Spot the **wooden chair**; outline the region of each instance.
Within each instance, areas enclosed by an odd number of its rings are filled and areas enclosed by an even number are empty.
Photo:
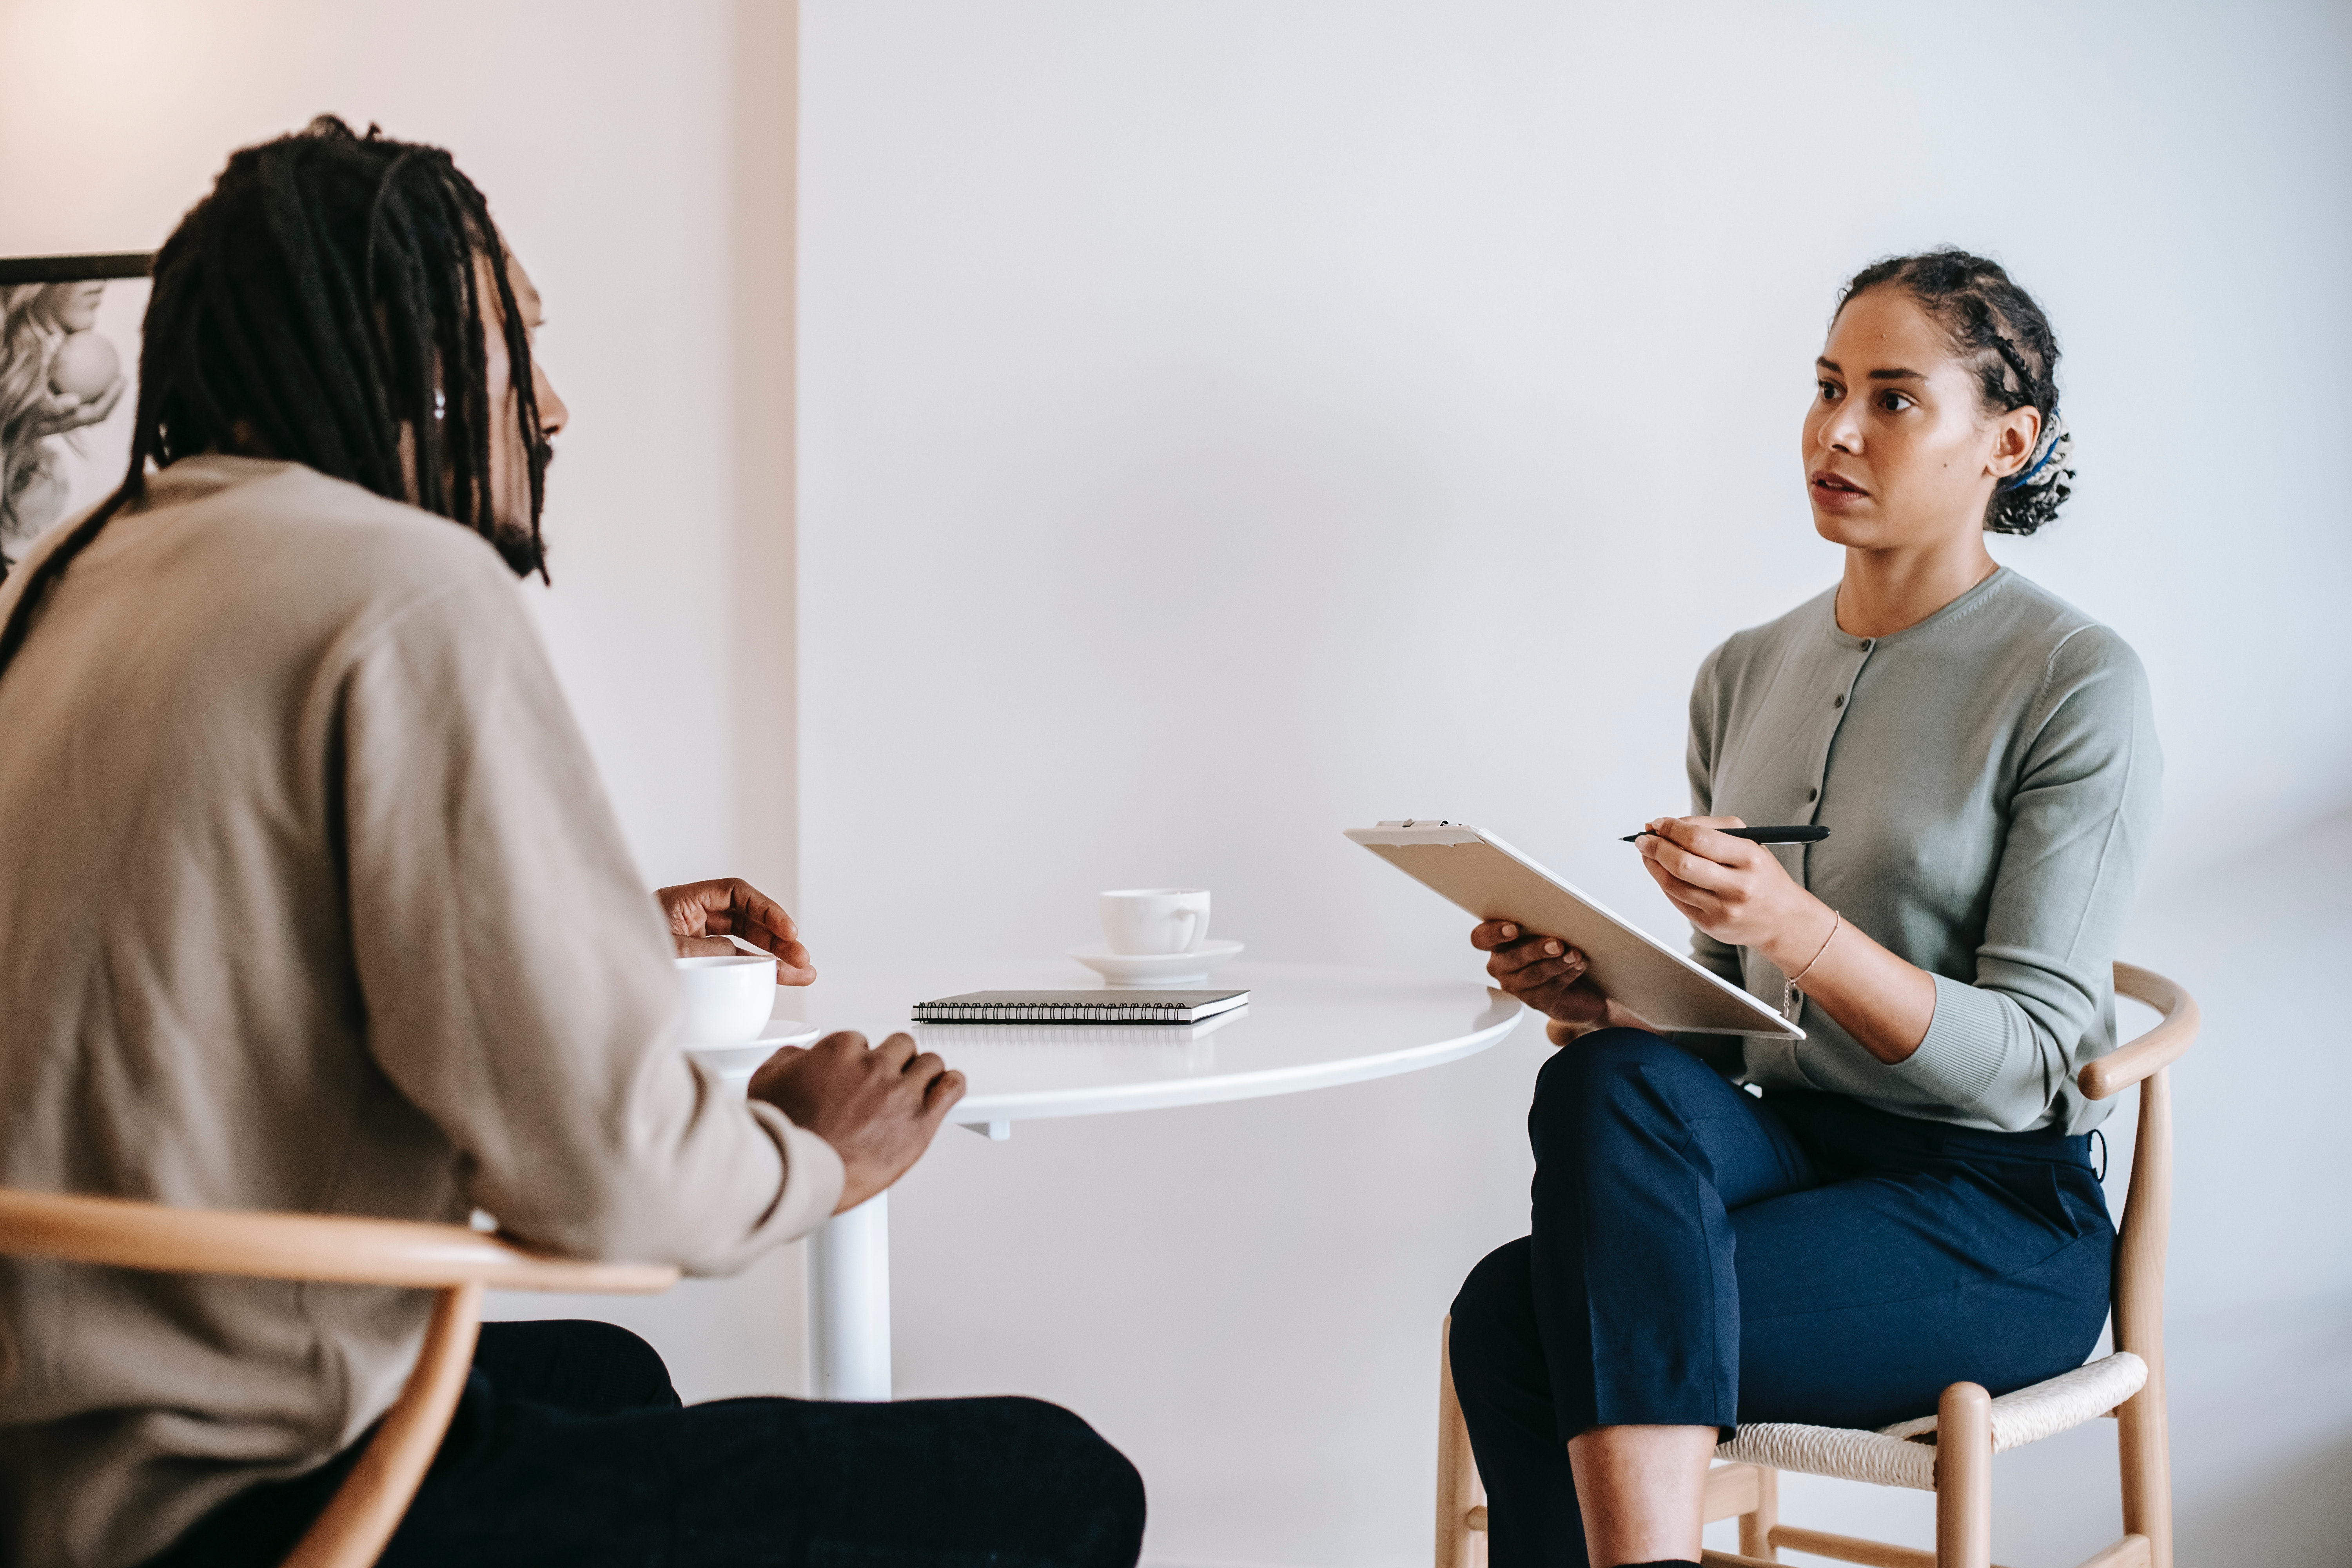
[[[1991,1456],[2108,1414],[2118,1420],[2124,1537],[2088,1559],[2081,1568],[2172,1568],[2173,1555],[2162,1343],[2162,1290],[2171,1202],[2172,1138],[2168,1067],[2189,1048],[2200,1028],[2199,1006],[2179,985],[2148,971],[2117,963],[2115,988],[2164,1015],[2158,1026],[2080,1070],[2078,1083],[2095,1100],[2140,1084],[2137,1144],[2116,1258],[2113,1312],[2115,1353],[2047,1382],[1993,1400],[1978,1384],[1958,1383],[1944,1390],[1936,1415],[1873,1432],[1784,1425],[1744,1425],[1718,1450],[1706,1489],[1706,1520],[1739,1520],[1739,1552],[1703,1552],[1707,1568],[1766,1568],[1783,1548],[1881,1568],[1990,1568]],[[1937,1495],[1937,1549],[1931,1552],[1782,1524],[1778,1518],[1777,1475],[1782,1469],[1930,1490]],[[1485,1563],[1486,1510],[1442,1335],[1436,1549],[1437,1568],[1469,1568]]]
[[[486,1288],[564,1292],[653,1293],[667,1289],[679,1276],[673,1267],[572,1261],[533,1255],[489,1235],[454,1226],[305,1215],[192,1211],[110,1198],[0,1191],[0,1254],[154,1271],[428,1289],[438,1293],[417,1363],[349,1476],[286,1561],[287,1568],[370,1568],[392,1535],[432,1462],[468,1374]]]

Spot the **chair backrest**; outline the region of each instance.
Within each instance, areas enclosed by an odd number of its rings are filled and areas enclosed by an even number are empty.
[[[366,1568],[374,1562],[415,1494],[450,1419],[469,1368],[484,1289],[646,1294],[667,1289],[679,1276],[672,1267],[589,1262],[541,1257],[485,1234],[452,1226],[323,1215],[189,1211],[129,1200],[0,1190],[0,1254],[155,1271],[432,1289],[438,1293],[418,1363],[350,1475],[287,1561],[287,1568]]]
[[[2077,1082],[2088,1098],[2104,1100],[2137,1082],[2141,1089],[2131,1175],[2118,1236],[2116,1278],[2116,1347],[2147,1357],[2148,1352],[2134,1340],[2145,1338],[2160,1355],[2162,1277],[2168,1247],[2172,1190],[2172,1133],[2168,1067],[2192,1046],[2201,1023],[2198,1004],[2176,984],[2147,970],[2118,963],[2115,967],[2116,991],[2155,1008],[2164,1017],[2157,1027],[2080,1070]]]
[[[2157,1027],[2080,1070],[2076,1080],[2087,1097],[2103,1100],[2137,1082],[2140,1095],[2132,1170],[2117,1243],[2113,1295],[2115,1346],[2141,1357],[2149,1369],[2146,1386],[2117,1411],[2125,1530],[2148,1537],[2155,1563],[2168,1565],[2172,1560],[2163,1342],[2163,1283],[2172,1199],[2172,1123],[2168,1067],[2193,1045],[2202,1022],[2197,1002],[2177,984],[2149,971],[2118,962],[2115,966],[2116,991],[2155,1008],[2163,1017]]]

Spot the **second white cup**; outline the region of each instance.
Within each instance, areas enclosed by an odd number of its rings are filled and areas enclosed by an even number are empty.
[[[1106,944],[1112,953],[1134,955],[1188,952],[1198,949],[1206,937],[1211,915],[1211,894],[1204,889],[1135,889],[1103,892],[1099,897],[1102,929]]]

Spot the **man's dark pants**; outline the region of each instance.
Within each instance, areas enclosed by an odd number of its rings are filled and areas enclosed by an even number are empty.
[[[1072,1413],[1039,1401],[1008,1397],[864,1405],[748,1397],[682,1407],[656,1352],[627,1331],[593,1321],[484,1324],[468,1384],[436,1463],[383,1558],[380,1568],[1132,1568],[1146,1515],[1143,1489],[1134,1467]],[[247,1491],[208,1516],[149,1568],[257,1568],[281,1561],[356,1460],[357,1445],[315,1472]]]

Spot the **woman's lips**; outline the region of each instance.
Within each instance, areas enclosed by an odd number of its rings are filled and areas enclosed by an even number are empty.
[[[1826,471],[1819,471],[1811,476],[1811,488],[1815,503],[1833,508],[1844,508],[1868,498],[1869,491],[1842,476]]]

